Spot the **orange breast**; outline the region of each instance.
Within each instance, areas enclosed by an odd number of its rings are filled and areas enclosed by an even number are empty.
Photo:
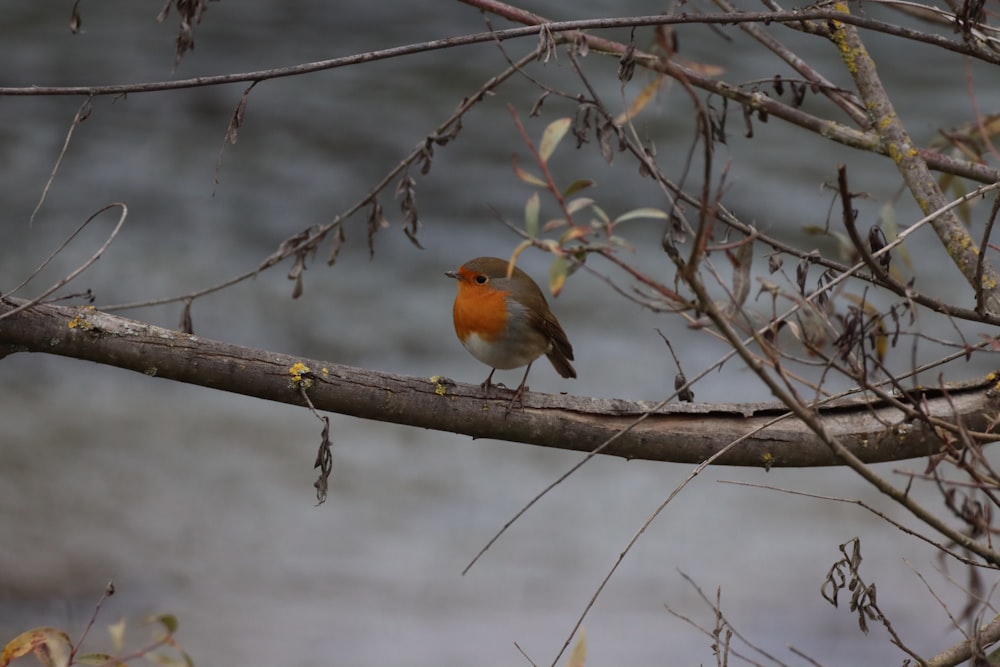
[[[491,342],[502,338],[507,326],[507,311],[506,302],[507,292],[465,281],[459,281],[457,293],[453,308],[454,325],[457,336],[463,341],[472,334],[476,334],[485,341]]]

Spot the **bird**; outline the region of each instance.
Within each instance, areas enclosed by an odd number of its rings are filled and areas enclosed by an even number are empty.
[[[466,262],[456,270],[444,274],[458,281],[457,292],[453,307],[454,329],[461,343],[477,359],[492,368],[482,385],[488,398],[494,371],[512,369],[527,365],[524,375],[511,401],[511,407],[526,389],[525,384],[533,362],[544,353],[562,378],[576,378],[577,374],[571,362],[574,358],[573,349],[562,327],[550,309],[541,289],[529,275],[519,268],[513,267],[508,277],[509,261],[493,257],[479,257]]]

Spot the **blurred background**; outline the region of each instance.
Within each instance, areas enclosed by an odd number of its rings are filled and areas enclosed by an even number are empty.
[[[606,572],[646,517],[692,471],[690,466],[597,458],[526,513],[464,578],[463,567],[518,509],[574,463],[581,455],[333,416],[334,470],[328,503],[315,507],[313,461],[321,427],[308,412],[69,359],[23,354],[0,360],[0,642],[38,624],[80,632],[109,578],[118,587],[98,623],[169,611],[180,618],[179,639],[198,664],[522,664],[515,642],[537,663],[550,663]],[[494,44],[481,44],[261,83],[251,93],[238,143],[223,147],[226,129],[246,84],[94,99],[90,117],[77,128],[43,207],[28,224],[82,99],[71,97],[0,98],[0,199],[4,205],[0,292],[19,283],[90,214],[110,202],[127,202],[129,221],[109,251],[71,287],[95,291],[98,306],[185,294],[253,268],[286,238],[349,208],[506,62]],[[879,627],[864,637],[851,613],[825,603],[818,591],[843,542],[861,536],[865,575],[903,640],[927,657],[960,638],[918,574],[957,612],[965,598],[930,549],[855,506],[718,483],[729,479],[867,501],[905,523],[908,519],[847,471],[713,469],[699,477],[667,508],[625,560],[587,619],[589,664],[692,664],[712,661],[711,640],[666,612],[667,606],[711,629],[714,615],[680,573],[686,573],[712,597],[720,587],[726,618],[759,646],[790,661],[789,644],[826,664],[873,664],[902,658]],[[430,175],[416,176],[422,251],[405,239],[391,191],[380,199],[393,226],[380,232],[369,260],[363,215],[348,222],[346,247],[332,269],[319,256],[308,266],[303,297],[292,301],[287,264],[193,304],[195,333],[228,342],[390,372],[480,382],[488,371],[456,341],[449,316],[455,287],[442,273],[477,255],[508,256],[520,240],[497,219],[520,220],[530,189],[512,175],[511,154],[526,155],[506,106],[515,106],[533,136],[573,107],[550,97],[540,118],[527,118],[539,90],[516,76],[465,118],[459,139],[436,151]],[[176,14],[157,24],[161,3],[83,3],[81,34],[69,31],[71,4],[20,0],[0,8],[0,86],[137,83],[275,68],[485,30],[483,15],[466,5],[425,1],[210,3],[192,50],[173,72]],[[742,218],[802,247],[836,252],[831,242],[803,235],[805,225],[825,225],[837,164],[848,165],[864,229],[900,187],[892,162],[840,147],[774,121],[754,124],[755,138],[745,138],[741,110],[730,108],[728,142],[715,153],[719,164],[731,159],[724,202]],[[579,379],[564,381],[542,362],[531,373],[532,390],[657,401],[671,392],[675,369],[655,328],[671,336],[691,377],[726,351],[676,318],[644,311],[581,271],[552,305],[576,349]],[[939,129],[971,120],[968,74],[982,111],[996,110],[1000,89],[977,85],[995,74],[928,47],[871,36],[868,45],[916,143],[926,145]],[[592,145],[576,151],[568,140],[552,162],[561,179],[594,178],[593,196],[613,215],[641,206],[667,207],[664,196],[622,156],[608,167]],[[723,69],[726,81],[747,83],[791,72],[732,27],[686,26],[677,32],[682,56]],[[667,87],[638,122],[670,177],[680,177],[694,122],[685,94]],[[934,241],[922,231],[908,247],[916,267],[938,267],[917,287],[971,307],[972,293]],[[741,365],[731,362],[693,388],[699,401],[769,400]],[[652,14],[667,7],[640,1],[563,3],[538,0],[525,7],[554,19]],[[112,227],[111,215],[86,230],[20,297],[36,294],[90,257]],[[643,269],[670,283],[674,271],[659,249],[660,224],[640,221],[623,228]],[[833,46],[774,26],[773,32],[833,80],[848,85]],[[585,60],[591,80],[611,107],[622,108],[616,61],[592,54]],[[530,72],[571,94],[582,90],[565,57]],[[123,314],[176,328],[181,309],[174,305]],[[530,250],[520,264],[542,282],[550,258]],[[989,358],[952,368],[950,380],[983,374]],[[904,196],[896,215],[904,227],[920,217]],[[514,58],[535,46],[532,39],[504,43]],[[911,349],[892,351],[897,367],[909,366]],[[878,466],[886,476],[924,463]],[[930,321],[926,332],[954,337],[953,330]],[[626,93],[633,96],[647,80],[640,72]],[[497,378],[516,383],[517,370]]]

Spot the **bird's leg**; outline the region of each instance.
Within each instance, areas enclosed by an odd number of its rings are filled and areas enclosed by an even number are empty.
[[[484,389],[484,396],[488,399],[489,390],[492,385],[491,381],[496,369],[493,368],[488,376],[480,386]]]
[[[505,412],[505,415],[509,413],[513,407],[515,401],[520,401],[523,410],[523,401],[522,396],[523,392],[527,390],[526,382],[531,366],[533,362],[529,362],[521,382],[515,391],[513,396]]]

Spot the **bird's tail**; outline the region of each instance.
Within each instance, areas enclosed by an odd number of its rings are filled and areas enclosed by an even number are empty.
[[[576,378],[577,374],[574,368],[565,354],[560,349],[558,345],[553,345],[552,349],[546,355],[549,360],[557,372],[564,378]]]

